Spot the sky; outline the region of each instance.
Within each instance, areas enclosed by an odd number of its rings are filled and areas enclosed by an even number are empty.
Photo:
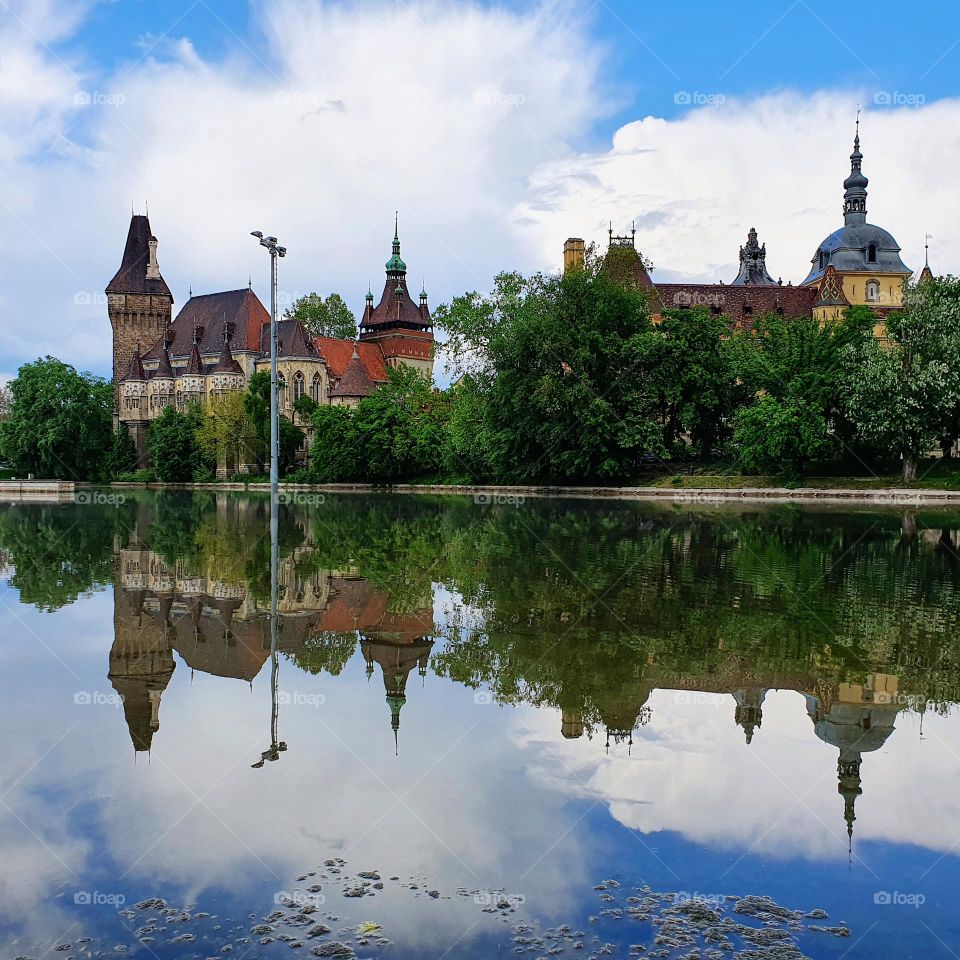
[[[938,273],[960,273],[960,197],[951,175],[960,165],[960,6],[924,0],[905,8],[887,0],[844,8],[819,0],[774,0],[770,4],[651,3],[632,0],[509,2],[324,2],[316,0],[0,0],[0,378],[7,379],[24,363],[48,353],[99,375],[110,371],[111,338],[103,289],[119,265],[131,210],[149,212],[161,269],[180,309],[189,295],[252,286],[267,301],[269,260],[249,234],[254,228],[277,236],[289,249],[280,278],[281,306],[307,291],[339,292],[358,314],[369,282],[379,296],[396,213],[412,287],[424,283],[433,307],[466,290],[487,290],[500,270],[557,270],[568,235],[604,244],[609,222],[621,233],[636,225],[638,248],[655,264],[654,280],[732,281],[747,230],[756,226],[773,276],[798,284],[821,240],[841,224],[842,189],[859,105],[870,220],[892,231],[908,265],[920,270],[929,233],[931,267]]]

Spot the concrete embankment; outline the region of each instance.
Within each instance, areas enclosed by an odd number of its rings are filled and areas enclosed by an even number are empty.
[[[280,491],[294,503],[302,495],[329,493],[334,494],[443,494],[469,496],[481,503],[510,503],[529,498],[568,498],[646,500],[694,504],[755,501],[780,503],[791,502],[853,503],[901,506],[930,506],[960,504],[960,491],[901,488],[868,489],[799,487],[794,489],[773,487],[709,488],[593,486],[501,485],[400,484],[387,487],[368,484],[314,484],[280,483]],[[205,484],[113,483],[114,488],[164,489],[269,492],[269,483],[222,482]]]
[[[5,480],[0,482],[0,501],[71,502],[75,499],[75,484],[71,481],[43,480]]]

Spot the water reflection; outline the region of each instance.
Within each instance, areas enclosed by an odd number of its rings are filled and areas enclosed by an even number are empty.
[[[758,821],[769,820],[766,852],[786,859],[805,843],[803,828],[768,813],[793,756],[811,794],[829,804],[830,842],[841,841],[843,861],[854,836],[897,835],[948,856],[954,839],[943,831],[944,813],[927,824],[893,816],[910,779],[950,780],[920,756],[909,773],[891,774],[881,761],[927,712],[948,720],[959,695],[957,516],[934,512],[909,515],[796,510],[677,510],[656,506],[549,502],[492,510],[454,499],[344,498],[313,507],[285,504],[279,523],[275,630],[272,635],[268,503],[233,495],[142,496],[114,508],[26,505],[0,510],[0,541],[20,603],[44,611],[75,609],[91,594],[112,588],[113,638],[96,655],[123,707],[106,718],[139,753],[185,748],[184,717],[198,753],[237,739],[253,713],[257,739],[240,742],[261,802],[274,799],[251,764],[281,773],[301,757],[317,757],[317,736],[345,738],[361,775],[381,741],[353,739],[324,712],[309,728],[302,722],[303,698],[327,696],[347,716],[340,690],[390,738],[389,758],[434,755],[408,788],[427,776],[430,809],[464,835],[465,848],[496,835],[504,870],[522,879],[531,867],[508,865],[508,850],[540,834],[561,838],[562,858],[598,842],[577,813],[566,820],[557,807],[513,821],[533,787],[510,792],[489,764],[517,764],[567,796],[607,800],[613,819],[646,835],[675,831],[708,848],[731,844],[745,858],[755,844]],[[345,799],[322,827],[345,849],[375,821],[376,807],[349,817],[371,790],[339,764]],[[269,683],[270,703],[223,700],[208,708],[175,697],[188,678],[218,678],[227,687]],[[504,712],[484,707],[489,701],[531,712],[524,731],[505,730]],[[451,691],[466,691],[478,709],[468,721],[450,710]],[[556,871],[549,879],[536,874],[536,889],[574,887],[570,874]],[[458,773],[450,798],[431,785],[447,766]],[[708,889],[724,892],[731,880],[718,867]],[[779,764],[757,777],[749,764],[769,765],[774,743]],[[268,845],[233,826],[268,861]],[[704,816],[700,795],[715,790],[719,800]],[[302,768],[295,768],[303,792],[318,785]],[[810,842],[805,856],[824,859],[823,844]],[[456,714],[452,749],[440,736]],[[693,716],[701,727],[676,735]],[[473,867],[475,853],[454,855]],[[809,760],[811,745],[829,747]]]

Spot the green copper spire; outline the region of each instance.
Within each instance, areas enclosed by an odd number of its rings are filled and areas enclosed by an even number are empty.
[[[402,274],[406,274],[406,265],[400,256],[400,242],[398,234],[398,214],[395,219],[395,232],[392,245],[392,255],[386,264],[386,269],[387,273]]]

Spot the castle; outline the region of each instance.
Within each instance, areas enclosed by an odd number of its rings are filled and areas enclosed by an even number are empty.
[[[157,262],[157,242],[146,215],[133,214],[120,267],[106,288],[109,317],[113,332],[113,381],[115,385],[115,419],[118,427],[129,431],[137,450],[138,466],[147,466],[146,426],[169,405],[183,411],[189,404],[245,388],[253,372],[269,369],[269,313],[251,288],[192,296],[172,321],[173,297]],[[368,289],[357,340],[311,337],[298,320],[278,320],[278,365],[281,413],[305,429],[307,446],[310,440],[310,424],[303,422],[293,406],[305,394],[319,404],[354,406],[388,380],[387,369],[407,365],[428,378],[432,375],[434,336],[425,290],[415,303],[407,287],[406,266],[400,255],[400,240],[396,227],[383,292],[375,307],[373,293]]]
[[[900,259],[901,248],[890,232],[866,221],[867,177],[863,174],[858,121],[849,176],[844,180],[843,225],[820,243],[812,258],[809,273],[797,287],[772,278],[766,263],[766,244],[760,245],[756,229],[751,227],[739,254],[739,271],[731,283],[654,283],[636,246],[634,229],[629,235],[614,236],[611,225],[603,269],[621,282],[628,282],[645,291],[655,320],[667,309],[687,309],[701,305],[726,318],[734,328],[750,328],[754,319],[770,313],[789,317],[812,316],[824,323],[836,320],[848,306],[868,306],[876,316],[875,334],[885,339],[885,316],[903,306],[903,284],[914,272]],[[583,238],[570,237],[563,246],[563,271],[582,269],[586,258]],[[921,271],[920,280],[933,277],[928,262]]]

